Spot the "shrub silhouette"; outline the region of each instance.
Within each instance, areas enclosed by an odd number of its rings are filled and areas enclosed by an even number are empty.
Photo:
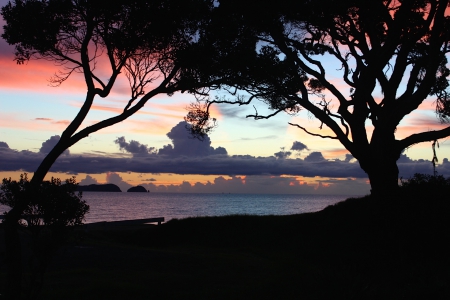
[[[53,178],[49,181],[45,181],[40,185],[32,190],[33,199],[29,203],[24,212],[23,218],[19,223],[29,234],[21,237],[29,242],[31,251],[28,261],[28,265],[30,270],[29,285],[27,291],[27,297],[31,299],[37,297],[42,287],[45,271],[56,251],[68,238],[73,228],[77,225],[81,225],[85,215],[89,210],[89,206],[82,199],[82,193],[77,191],[77,184],[75,178],[73,177],[62,182],[59,178]],[[26,173],[21,175],[19,181],[3,178],[0,196],[0,203],[12,207],[23,197],[29,197],[31,186]]]
[[[34,197],[24,212],[27,217],[28,226],[42,225],[54,227],[54,228],[70,226],[81,225],[85,215],[89,210],[89,206],[82,199],[82,193],[77,191],[77,184],[75,178],[66,179],[64,183],[58,178],[53,178],[49,181],[45,181],[39,186],[38,190],[33,191]],[[9,207],[13,207],[20,198],[25,196],[26,192],[30,187],[30,183],[26,173],[21,175],[19,181],[3,178],[0,197],[0,203]]]
[[[401,178],[401,182],[400,186],[401,190],[401,194],[411,198],[417,199],[418,198],[425,199],[423,198],[430,199],[431,197],[440,199],[444,198],[450,194],[450,178],[446,178],[441,175],[432,175],[416,173],[410,178],[405,180]]]

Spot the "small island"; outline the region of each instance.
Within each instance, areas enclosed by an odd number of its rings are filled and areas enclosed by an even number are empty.
[[[150,192],[144,188],[145,187],[139,186],[135,186],[137,187],[132,187],[127,190],[127,192]]]
[[[90,191],[97,192],[122,192],[120,188],[117,185],[113,184],[90,184],[92,185],[82,186],[78,186],[78,191],[87,191],[92,192]]]

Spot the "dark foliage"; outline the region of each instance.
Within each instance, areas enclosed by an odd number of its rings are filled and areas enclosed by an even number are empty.
[[[30,1],[26,0],[8,4],[2,8],[2,15],[6,23],[2,37],[10,44],[16,45],[16,61],[21,64],[33,57],[42,57],[57,61],[76,62],[77,58],[70,55],[78,54],[89,40],[98,48],[108,51],[107,55],[113,57],[119,61],[124,58],[131,57],[141,51],[151,51],[146,54],[160,51],[166,53],[168,45],[173,46],[173,50],[179,50],[180,46],[189,44],[193,33],[197,30],[200,15],[206,14],[208,7],[205,2],[195,0],[181,1],[134,1],[118,0],[106,1],[102,0],[88,1]]]
[[[24,211],[20,223],[24,229],[28,234],[30,253],[28,260],[29,275],[28,282],[25,291],[27,298],[33,299],[40,293],[44,279],[44,273],[56,251],[67,239],[75,226],[82,224],[85,215],[89,210],[89,206],[83,201],[81,192],[77,192],[77,184],[74,178],[67,179],[63,182],[57,178],[53,178],[49,181],[45,181],[38,187],[31,185],[26,173],[21,175],[19,181],[8,179],[3,179],[0,196],[0,203],[12,207],[21,199],[33,195],[28,205]]]
[[[304,109],[321,122],[318,129],[307,128],[304,124],[290,124],[313,136],[338,140],[359,162],[362,169],[368,174],[373,192],[384,197],[396,192],[399,171],[396,163],[404,149],[418,143],[437,140],[450,135],[450,127],[438,130],[421,131],[400,139],[395,135],[402,120],[427,100],[435,98],[437,118],[444,122],[448,121],[450,103],[448,77],[450,73],[447,63],[447,55],[450,51],[450,17],[446,14],[449,0],[375,1],[354,0],[278,1],[276,6],[252,0],[221,0],[205,30],[200,33],[196,59],[190,62],[194,71],[183,73],[189,77],[212,81],[220,79],[220,87],[230,92],[230,99],[205,99],[206,114],[198,110],[201,105],[194,106],[187,120],[193,123],[197,135],[203,129],[208,132],[214,124],[208,123],[210,103],[223,103],[243,105],[260,100],[275,112],[265,115],[255,113],[248,116],[257,119],[266,119],[282,112],[292,114]],[[319,132],[326,126],[334,133],[326,136]],[[333,62],[338,70],[340,79],[335,77],[335,70],[328,70]]]
[[[401,179],[401,193],[410,198],[429,198],[431,202],[440,200],[445,202],[450,194],[450,178],[446,178],[441,175],[432,175],[416,173],[414,176],[408,179]]]
[[[33,189],[33,197],[28,206],[24,211],[25,216],[29,226],[49,226],[55,228],[64,228],[62,227],[81,225],[84,219],[85,214],[89,211],[89,207],[84,200],[81,200],[82,196],[81,192],[77,192],[78,183],[77,185],[75,178],[66,179],[64,183],[58,178],[53,178],[49,181],[44,181],[37,189],[31,186],[26,173],[21,175],[19,181],[4,178],[2,183],[0,197],[0,203],[12,207],[22,198],[30,195],[30,189]]]
[[[4,200],[13,206],[7,215],[4,222],[6,251],[8,270],[6,296],[12,299],[20,297],[21,287],[21,259],[19,234],[16,227],[17,222],[24,213],[44,213],[44,227],[60,228],[62,224],[71,225],[79,223],[79,217],[85,212],[81,205],[78,211],[70,205],[76,204],[76,196],[63,188],[59,182],[53,180],[48,184],[43,182],[46,175],[57,158],[67,149],[90,134],[123,121],[141,109],[150,99],[159,94],[171,95],[178,91],[195,92],[211,85],[211,83],[180,79],[181,70],[189,57],[185,52],[190,53],[189,48],[196,45],[199,27],[208,20],[213,4],[213,0],[154,0],[150,1],[106,0],[79,1],[67,0],[19,0],[9,2],[0,9],[4,22],[2,37],[11,45],[15,46],[15,59],[19,65],[34,59],[43,59],[54,63],[60,70],[49,80],[53,86],[60,86],[74,73],[82,73],[86,84],[86,97],[76,116],[61,134],[61,138],[36,169],[30,182],[26,188],[19,183],[6,182],[11,188],[17,190],[18,194]],[[128,81],[130,90],[122,111],[116,115],[82,128],[82,124],[96,99],[107,97],[110,93],[118,78],[124,75]],[[54,197],[59,196],[60,190],[67,195],[65,202],[56,202]],[[69,210],[72,215],[74,224],[69,222]]]

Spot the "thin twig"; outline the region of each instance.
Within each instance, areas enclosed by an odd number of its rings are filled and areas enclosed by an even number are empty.
[[[334,139],[338,139],[338,138],[336,135],[335,137],[331,136],[327,136],[319,134],[313,133],[309,131],[305,128],[297,124],[294,124],[289,122],[288,124],[292,126],[295,126],[301,129],[306,132],[306,133],[310,135],[319,137],[324,138]]]

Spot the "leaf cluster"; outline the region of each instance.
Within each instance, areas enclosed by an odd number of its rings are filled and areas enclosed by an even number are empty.
[[[95,0],[90,1],[52,0],[43,1],[33,0],[17,0],[14,4],[10,2],[2,8],[2,15],[6,22],[2,36],[8,43],[16,45],[18,62],[29,59],[32,54],[46,55],[52,52],[73,47],[80,47],[83,42],[83,37],[92,30],[94,41],[108,48],[113,47],[120,51],[130,52],[143,47],[154,49],[170,42],[180,42],[179,38],[194,28],[198,21],[198,16],[205,12],[205,5],[200,5],[200,1],[193,0],[185,1],[168,1],[164,0],[156,1]]]
[[[16,45],[16,60],[18,64],[22,64],[34,55],[38,53],[42,55],[54,49],[56,45],[60,42],[59,36],[61,32],[66,32],[70,35],[74,35],[76,28],[70,24],[70,16],[73,12],[72,1],[31,1],[17,0],[14,4],[10,2],[2,8],[1,12],[4,19],[7,23],[4,27],[4,32],[2,36],[8,43]]]
[[[416,173],[411,178],[407,179],[401,179],[400,188],[402,192],[408,195],[412,198],[420,198],[418,197],[427,198],[440,198],[444,199],[447,198],[450,191],[450,177],[446,178],[441,175],[430,175],[426,174]]]
[[[215,118],[211,118],[209,112],[208,105],[199,101],[191,104],[188,108],[189,112],[184,119],[189,125],[186,125],[186,128],[193,138],[199,139],[199,140],[203,141],[208,135],[217,125],[217,121]]]
[[[386,155],[396,160],[401,151],[415,143],[433,140],[447,136],[450,128],[444,130],[420,132],[402,140],[393,147],[379,146],[386,143],[388,137],[394,139],[397,128],[405,117],[420,106],[430,96],[435,98],[437,116],[442,121],[448,121],[450,116],[449,77],[450,71],[446,57],[450,50],[450,18],[446,12],[449,6],[446,0],[409,0],[401,1],[379,0],[370,1],[352,0],[278,1],[276,6],[252,0],[222,0],[212,14],[211,21],[199,35],[198,58],[192,61],[192,77],[218,82],[217,87],[225,89],[234,97],[241,91],[248,96],[248,101],[212,101],[216,103],[247,104],[254,100],[262,100],[276,112],[263,116],[256,113],[249,116],[258,119],[267,119],[281,112],[294,113],[304,108],[321,122],[320,129],[325,125],[334,132],[332,136],[318,134],[298,124],[291,124],[314,136],[337,139],[358,159],[375,149],[390,149],[380,153],[380,157]],[[329,68],[329,60],[340,65],[340,79]],[[367,118],[374,128],[372,136],[366,125]]]
[[[74,72],[83,72],[89,88],[94,89],[92,80],[100,85],[103,89],[102,97],[108,94],[117,76],[124,71],[130,82],[133,100],[145,94],[144,87],[158,78],[162,74],[167,77],[179,59],[180,53],[195,42],[199,25],[204,22],[212,5],[212,0],[159,0],[155,1],[137,0],[133,1],[121,0],[92,0],[88,1],[60,0],[19,0],[2,7],[1,13],[6,23],[2,37],[10,44],[15,46],[15,59],[19,65],[31,59],[46,59],[64,68],[50,80],[56,86],[61,84]],[[93,74],[102,55],[110,65],[111,73],[109,80],[102,79],[103,73]]]
[[[301,86],[307,79],[306,75],[298,66],[291,64],[279,50],[261,41],[264,37],[264,33],[270,29],[277,29],[282,30],[282,24],[279,18],[277,10],[272,10],[266,5],[260,2],[250,1],[220,1],[220,6],[212,12],[210,21],[200,30],[198,43],[187,55],[191,58],[182,74],[183,79],[191,78],[192,81],[217,83],[213,88],[222,88],[228,90],[231,94],[236,95],[235,91],[240,90],[249,94],[254,98],[266,102],[273,110],[298,110],[295,103],[289,100],[285,95],[293,95],[297,94]]]
[[[26,173],[21,175],[19,181],[4,178],[2,182],[0,197],[0,203],[7,206],[12,207],[20,200],[26,198],[30,199],[29,204],[24,211],[29,226],[42,225],[49,226],[55,228],[72,227],[76,225],[81,225],[84,219],[85,215],[89,210],[89,206],[82,198],[82,193],[77,191],[78,185],[74,177],[67,179],[63,182],[58,178],[53,178],[49,181],[45,181],[40,185],[37,188],[31,185]]]

